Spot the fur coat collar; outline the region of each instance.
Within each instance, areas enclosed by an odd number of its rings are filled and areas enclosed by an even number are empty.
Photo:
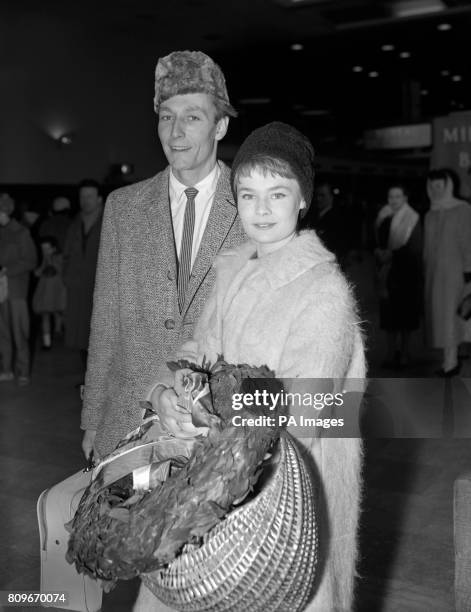
[[[291,282],[309,270],[320,264],[336,262],[334,254],[327,250],[313,231],[304,230],[283,247],[261,258],[256,258],[256,246],[253,241],[247,242],[233,249],[220,253],[214,263],[218,277],[233,278],[246,264],[250,259],[255,270],[266,277],[272,289],[278,289]]]

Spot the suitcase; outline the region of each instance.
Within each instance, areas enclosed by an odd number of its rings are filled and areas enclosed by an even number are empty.
[[[101,609],[102,597],[103,592],[99,582],[87,576],[77,573],[74,566],[69,564],[65,559],[70,535],[64,526],[74,516],[81,498],[91,479],[91,472],[80,471],[61,482],[43,492],[38,499],[37,510],[40,538],[41,560],[41,579],[40,588],[41,592],[63,592],[68,594],[68,603],[59,602],[52,604],[45,604],[45,607],[54,607],[81,612],[97,612]]]
[[[141,426],[127,435],[113,452],[104,459],[92,470],[79,472],[43,492],[38,499],[37,509],[41,549],[41,592],[64,592],[68,594],[68,603],[47,604],[47,607],[55,607],[82,612],[98,612],[101,607],[103,593],[100,582],[77,572],[65,559],[70,534],[64,527],[74,516],[85,490],[92,481],[98,478],[103,487],[132,472],[136,488],[146,490],[151,476],[161,481],[166,479],[170,465],[169,458],[176,457],[189,458],[194,441],[190,439],[178,439],[164,432],[156,415],[145,420]],[[152,473],[146,468],[155,462],[156,468]]]

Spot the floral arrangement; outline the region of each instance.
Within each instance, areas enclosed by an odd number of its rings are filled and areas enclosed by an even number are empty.
[[[279,437],[279,429],[268,424],[258,427],[234,426],[231,397],[235,393],[243,393],[262,386],[270,391],[281,391],[281,384],[266,366],[254,367],[244,364],[228,364],[221,356],[213,366],[200,367],[185,361],[169,364],[174,369],[188,368],[187,389],[195,397],[202,397],[203,401],[190,402],[193,425],[207,428],[207,435],[183,442],[168,435],[160,435],[153,446],[153,459],[148,470],[151,475],[149,490],[135,491],[130,468],[125,475],[112,482],[103,477],[104,467],[86,490],[75,516],[68,526],[71,533],[67,556],[68,563],[74,563],[78,571],[102,580],[105,592],[111,590],[119,579],[127,579],[164,567],[178,556],[185,545],[200,546],[206,534],[251,493],[262,471],[265,460]],[[125,451],[128,446],[139,445],[143,435],[149,435],[157,417],[151,417],[144,426],[126,438],[116,452]],[[242,416],[254,416],[248,406],[237,412]],[[257,414],[263,414],[264,408],[256,407]],[[209,384],[209,394],[201,392]]]

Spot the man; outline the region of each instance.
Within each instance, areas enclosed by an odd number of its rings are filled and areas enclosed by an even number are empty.
[[[69,227],[64,248],[64,280],[67,290],[67,304],[64,323],[65,327],[65,343],[68,347],[79,350],[82,360],[83,370],[85,374],[93,301],[93,295],[103,212],[103,204],[99,185],[96,181],[87,179],[81,182],[79,186],[79,197],[80,211]]]
[[[57,240],[60,250],[63,252],[66,235],[71,222],[70,212],[71,206],[69,199],[62,196],[58,196],[53,200],[49,217],[42,222],[39,231],[40,238],[52,236]]]
[[[323,182],[318,185],[315,191],[315,201],[317,209],[317,217],[314,224],[314,228],[326,247],[334,253],[342,265],[348,250],[348,241],[345,223],[341,213],[336,206],[332,187],[328,182]]]
[[[98,266],[88,364],[81,426],[85,431],[82,446],[87,458],[93,449],[95,455],[102,456],[112,450],[121,438],[140,423],[143,412],[138,403],[156,374],[181,343],[192,336],[193,328],[214,282],[214,273],[211,268],[214,257],[221,249],[234,246],[243,240],[243,232],[238,220],[229,182],[230,171],[217,157],[217,144],[226,134],[230,116],[237,116],[230,103],[223,74],[211,58],[200,52],[173,52],[158,61],[156,72],[154,108],[159,117],[158,134],[170,166],[152,178],[117,190],[109,196],[105,210]]]
[[[0,382],[12,381],[16,370],[18,384],[23,387],[29,383],[30,358],[29,349],[29,317],[27,300],[30,272],[36,267],[37,261],[36,249],[32,240],[29,230],[15,220],[11,218],[14,210],[14,200],[7,194],[0,194],[0,287],[0,346]],[[13,365],[13,352],[15,356],[15,369]]]

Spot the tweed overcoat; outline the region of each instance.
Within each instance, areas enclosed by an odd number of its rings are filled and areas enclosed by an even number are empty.
[[[253,259],[254,245],[247,243],[217,257],[215,264],[217,278],[215,288],[195,329],[194,341],[199,361],[204,356],[214,361],[219,353],[230,363],[267,364],[282,379],[344,379],[343,387],[362,392],[365,373],[364,350],[353,297],[332,253],[326,250],[313,231],[305,231],[279,250],[260,259]],[[310,612],[351,612],[357,552],[357,531],[360,501],[361,461],[361,441],[357,438],[324,438],[298,439],[311,454],[319,480],[320,537],[322,554],[316,593],[306,610]],[[297,382],[293,380],[291,390],[295,390]]]
[[[97,430],[95,444],[98,452],[102,455],[112,450],[121,438],[140,423],[142,411],[139,402],[150,382],[182,342],[192,336],[194,325],[200,314],[214,282],[213,260],[221,249],[238,245],[245,239],[230,188],[230,169],[219,161],[221,172],[207,224],[193,267],[183,309],[179,312],[177,297],[177,262],[168,189],[169,167],[151,179],[117,190],[111,194],[106,202],[99,255],[81,428]]]

